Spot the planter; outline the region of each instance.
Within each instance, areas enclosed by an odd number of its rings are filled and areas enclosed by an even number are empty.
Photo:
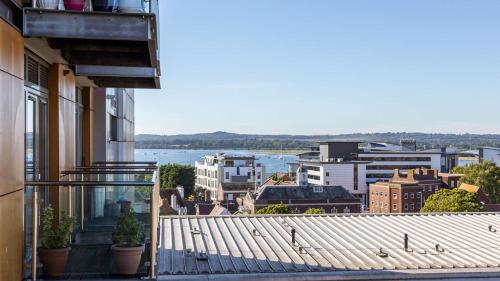
[[[59,4],[59,0],[38,0],[37,3],[37,7],[43,9],[58,9]]]
[[[85,3],[85,0],[64,0],[64,6],[66,10],[77,11],[82,11]]]
[[[66,248],[54,249],[48,249],[40,248],[38,252],[39,252],[40,263],[41,262],[43,266],[43,272],[45,276],[52,277],[59,277],[63,275],[68,258],[71,247]]]
[[[118,10],[119,12],[128,13],[144,13],[144,9],[143,0],[118,0]]]
[[[111,12],[116,8],[116,4],[117,0],[93,0],[92,3],[93,10],[96,11]]]
[[[137,273],[141,259],[142,254],[144,251],[144,245],[136,247],[121,247],[117,245],[112,245],[111,250],[114,262],[118,273],[124,275],[132,275]]]

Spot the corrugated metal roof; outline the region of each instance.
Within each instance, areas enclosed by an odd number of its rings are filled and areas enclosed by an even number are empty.
[[[238,274],[266,273],[335,272],[343,271],[402,270],[409,270],[500,267],[500,213],[465,213],[461,214],[410,214],[388,215],[377,214],[325,215],[210,216],[183,216],[161,217],[160,222],[161,232],[159,244],[158,269],[160,275]],[[291,229],[296,229],[296,243],[292,245]],[[404,234],[408,235],[408,251],[404,247]]]

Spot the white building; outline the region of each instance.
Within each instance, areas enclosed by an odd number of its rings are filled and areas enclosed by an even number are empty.
[[[370,162],[366,167],[366,184],[374,183],[378,181],[386,181],[390,179],[394,173],[395,168],[403,171],[413,169],[421,168],[432,169],[436,169],[441,172],[442,171],[441,158],[441,152],[411,152],[407,151],[395,152],[388,151],[386,152],[359,152],[358,155],[357,160]]]
[[[200,188],[204,189],[210,193],[209,199],[213,200],[217,200],[218,196],[218,189],[219,183],[254,183],[256,187],[261,185],[265,178],[265,167],[261,164],[255,162],[255,156],[232,156],[221,153],[215,155],[205,156],[203,160],[195,162],[195,169],[196,175],[195,188]]]
[[[427,152],[409,151],[390,151],[382,149],[378,146],[359,148],[361,142],[345,141],[334,141],[330,142],[321,142],[318,156],[316,160],[299,160],[301,164],[302,168],[301,172],[306,174],[299,175],[300,179],[307,178],[307,183],[313,185],[338,185],[342,186],[353,194],[362,199],[362,203],[366,203],[366,196],[369,184],[379,181],[388,181],[392,176],[395,169],[406,170],[419,168],[436,169],[441,171],[442,165],[441,157],[442,153],[438,151]]]
[[[495,163],[496,163],[497,166],[500,166],[500,148],[485,147],[481,147],[480,149],[479,147],[479,157],[480,161],[491,161]]]

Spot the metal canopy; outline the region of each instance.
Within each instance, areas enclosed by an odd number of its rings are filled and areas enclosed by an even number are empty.
[[[75,66],[75,75],[80,76],[88,76],[98,87],[131,88],[160,88],[159,78],[160,68],[157,53],[157,26],[156,15],[152,13],[120,13],[98,12],[82,12],[40,9],[36,8],[23,8],[23,36],[28,37],[42,37],[47,39],[51,48],[59,50],[66,61]]]
[[[75,65],[74,68],[75,75],[80,76],[86,76],[95,81],[93,82],[100,87],[121,88],[160,88],[159,78],[157,74],[157,69],[150,67],[137,67],[115,66],[85,65]]]

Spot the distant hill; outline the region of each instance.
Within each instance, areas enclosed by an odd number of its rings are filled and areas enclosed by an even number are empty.
[[[439,134],[417,133],[398,132],[376,133],[362,133],[331,135],[270,135],[248,134],[239,134],[219,131],[212,133],[170,135],[160,135],[142,134],[136,135],[136,148],[171,148],[194,149],[305,149],[307,146],[316,145],[318,141],[335,140],[351,140],[371,142],[385,142],[398,144],[401,139],[415,139],[419,148],[432,148],[444,146],[453,146],[464,149],[472,149],[482,146],[489,146],[500,147],[500,134]]]

